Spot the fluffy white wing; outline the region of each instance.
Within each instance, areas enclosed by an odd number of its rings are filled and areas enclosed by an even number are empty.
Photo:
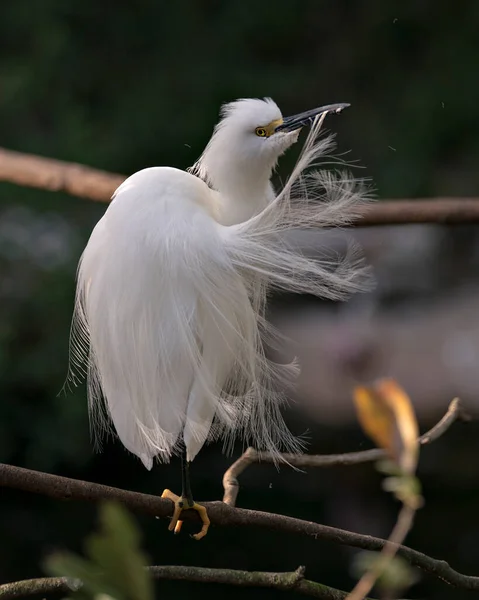
[[[222,436],[229,440],[233,435],[253,429],[252,440],[271,449],[282,440],[292,440],[278,412],[269,420],[261,407],[268,405],[268,382],[263,382],[262,375],[266,372],[255,309],[247,283],[234,266],[226,250],[221,228],[214,219],[210,190],[201,180],[184,172],[167,168],[152,168],[136,173],[119,188],[105,215],[94,229],[79,265],[76,306],[72,331],[71,366],[77,373],[84,357],[87,363],[89,403],[92,426],[97,434],[108,428],[110,420],[124,446],[140,458],[149,469],[155,456],[167,461],[175,450],[182,431],[189,460],[193,459],[207,438]]]
[[[89,342],[88,378],[89,404],[93,428],[97,433],[106,427],[109,415],[123,444],[150,468],[155,455],[168,459],[183,425],[198,350],[196,346],[196,306],[197,296],[194,279],[188,275],[193,264],[187,264],[187,255],[196,253],[194,245],[198,236],[195,218],[200,210],[208,220],[207,214],[182,195],[182,188],[174,185],[179,172],[171,169],[147,169],[132,176],[119,188],[105,215],[94,229],[79,265],[73,348],[72,355],[78,356],[85,342]]]

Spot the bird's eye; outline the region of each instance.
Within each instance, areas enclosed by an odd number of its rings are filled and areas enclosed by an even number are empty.
[[[261,127],[257,127],[255,130],[256,135],[260,137],[264,137],[267,135],[266,132],[265,128]]]

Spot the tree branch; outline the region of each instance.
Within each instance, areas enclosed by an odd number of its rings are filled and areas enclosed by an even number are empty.
[[[171,516],[173,506],[171,502],[156,496],[143,494],[88,482],[53,475],[7,465],[0,463],[0,485],[25,491],[42,494],[56,499],[69,500],[97,501],[107,499],[120,501],[132,511],[160,517]],[[240,527],[254,527],[298,535],[306,536],[373,551],[381,550],[386,542],[382,539],[277,514],[231,507],[220,501],[202,503],[206,507],[212,524],[217,526]],[[405,546],[400,546],[398,553],[412,564],[452,585],[471,590],[479,590],[479,577],[464,575],[451,568],[447,562],[438,560]],[[199,519],[195,511],[185,511],[182,515],[182,519]]]
[[[364,208],[363,217],[353,223],[354,226],[367,226],[413,224],[470,224],[479,222],[479,198],[452,197],[444,198],[386,200],[375,203]]]
[[[0,585],[0,600],[9,600],[26,596],[51,593],[69,593],[72,588],[68,583],[68,578],[64,577],[50,577],[46,578],[41,578],[17,581]]]
[[[353,589],[348,595],[346,600],[364,600],[366,596],[375,585],[381,574],[395,556],[400,548],[402,543],[411,529],[413,524],[417,508],[419,508],[419,502],[415,506],[411,504],[404,504],[398,516],[397,521],[393,530],[376,561],[372,566],[359,580]]]
[[[125,179],[125,175],[107,172],[86,166],[0,148],[0,181],[13,183],[18,185],[54,191],[59,191],[90,200],[108,202],[114,191]],[[436,198],[434,199],[394,200],[379,202],[365,207],[363,215],[354,225],[365,226],[393,224],[426,223],[454,224],[479,222],[479,198]]]
[[[310,597],[325,600],[344,600],[347,596],[346,592],[308,580],[304,578],[305,567],[300,567],[293,572],[274,573],[270,572],[254,572],[239,570],[206,568],[189,566],[151,566],[146,568],[154,579],[176,580],[207,583],[227,584],[242,587],[261,587],[287,591],[294,591]],[[50,577],[20,581],[0,585],[0,600],[11,600],[27,596],[57,592],[68,594],[72,588],[79,589],[76,581],[69,580],[65,577]]]
[[[0,148],[0,181],[10,182],[21,186],[32,187],[52,191],[59,191],[90,200],[108,202],[116,188],[125,180],[126,176],[99,170],[86,166],[34,155],[21,153]]]
[[[297,592],[315,598],[326,600],[343,600],[347,597],[347,593],[309,580],[304,579],[305,567],[300,567],[293,572],[274,573],[270,572],[255,572],[226,569],[219,569],[185,566],[153,566],[147,568],[156,579],[183,580],[208,583],[228,584],[243,587],[262,587],[280,590]]]
[[[282,458],[291,466],[300,468],[317,467],[346,466],[375,461],[387,458],[386,451],[379,449],[372,449],[364,451],[330,455],[282,454]],[[235,506],[239,488],[238,477],[247,467],[254,463],[274,463],[277,458],[267,452],[259,452],[252,448],[248,448],[239,459],[230,466],[223,476],[223,483],[224,491],[223,502],[231,506]],[[452,425],[457,420],[468,421],[470,418],[459,399],[455,398],[450,404],[446,413],[434,427],[420,437],[419,441],[421,445],[429,444],[443,435]]]

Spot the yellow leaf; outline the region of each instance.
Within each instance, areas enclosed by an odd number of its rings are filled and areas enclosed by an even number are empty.
[[[392,379],[383,379],[371,386],[356,386],[354,393],[354,398],[359,422],[365,432],[379,447],[383,448],[398,465],[404,473],[414,473],[417,463],[419,446],[418,437],[419,433],[416,417],[410,399],[404,390]]]

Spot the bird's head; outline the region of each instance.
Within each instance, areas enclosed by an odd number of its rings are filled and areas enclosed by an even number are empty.
[[[256,179],[270,178],[272,170],[280,156],[297,141],[301,128],[312,123],[317,115],[326,112],[339,112],[347,104],[328,105],[289,117],[283,118],[280,109],[271,98],[262,99],[242,99],[223,105],[221,112],[221,119],[216,126],[212,137],[202,156],[193,168],[194,172],[214,185],[221,187],[225,176],[232,182],[238,177],[252,177]]]
[[[212,143],[219,146],[228,143],[231,153],[233,145],[236,159],[242,162],[246,161],[263,165],[274,165],[279,156],[293,144],[297,141],[301,126],[296,127],[289,130],[279,128],[284,122],[280,109],[273,100],[267,98],[263,100],[257,99],[242,99],[224,105],[221,110],[221,119],[215,129]]]

